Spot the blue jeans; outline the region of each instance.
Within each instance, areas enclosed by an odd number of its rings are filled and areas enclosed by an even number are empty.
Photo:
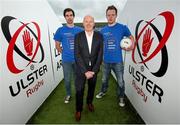
[[[64,77],[64,81],[65,85],[66,93],[67,96],[71,96],[71,78],[72,74],[74,79],[75,77],[75,63],[73,62],[62,62],[63,70]]]
[[[115,74],[115,75],[117,79],[118,87],[117,89],[118,97],[123,98],[124,96],[125,88],[125,84],[123,76],[124,74],[124,68],[123,63],[103,63],[103,70],[102,68],[103,72],[102,83],[101,92],[105,92],[104,93],[107,91],[108,87],[108,83],[109,77],[111,73],[111,68]]]

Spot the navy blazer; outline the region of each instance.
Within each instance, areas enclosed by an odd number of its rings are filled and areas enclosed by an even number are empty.
[[[102,34],[99,33],[101,32],[94,31],[92,42],[91,51],[91,53],[89,53],[89,50],[87,40],[85,33],[85,31],[83,31],[75,35],[74,48],[74,53],[75,61],[77,68],[77,70],[80,70],[82,74],[84,74],[88,71],[89,67],[89,62],[91,62],[91,68],[93,72],[98,73],[100,66],[102,62],[103,54],[103,38]]]

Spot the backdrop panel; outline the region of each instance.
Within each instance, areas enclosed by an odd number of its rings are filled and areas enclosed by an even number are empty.
[[[180,59],[178,55],[180,48],[180,44],[178,41],[180,40],[179,33],[179,11],[178,6],[180,3],[178,0],[145,0],[147,1],[139,0],[128,0],[124,9],[119,16],[120,16],[120,21],[128,25],[132,33],[136,39],[136,45],[135,49],[131,52],[126,52],[125,70],[126,94],[133,105],[139,113],[146,123],[150,124],[165,123],[180,123],[179,117],[180,115],[180,106],[179,108],[180,100],[180,94],[179,87],[180,89],[179,65]]]
[[[58,21],[58,19],[47,2],[42,0],[34,1],[9,0],[7,1],[0,1],[1,8],[0,19],[1,23],[0,34],[0,44],[1,48],[0,59],[0,87],[1,91],[0,96],[0,123],[26,123],[33,114],[63,78],[62,73],[62,68],[60,65],[57,72],[55,68],[57,64],[57,59],[58,61],[62,58],[59,56],[55,56],[54,50],[55,46],[53,38],[53,34],[57,28],[62,25]]]

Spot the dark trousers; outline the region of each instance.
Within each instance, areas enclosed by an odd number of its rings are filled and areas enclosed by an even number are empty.
[[[76,93],[76,111],[77,111],[81,112],[83,108],[83,99],[85,86],[86,80],[85,74],[79,73],[78,74],[77,72],[75,81]],[[96,73],[93,78],[87,80],[88,82],[88,91],[86,101],[87,104],[91,104],[93,100],[96,83],[97,77]]]

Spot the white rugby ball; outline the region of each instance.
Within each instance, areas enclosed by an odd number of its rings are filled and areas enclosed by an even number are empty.
[[[128,48],[132,45],[132,43],[131,39],[130,39],[126,37],[127,38],[124,38],[121,40],[120,47],[123,48],[127,49]]]

